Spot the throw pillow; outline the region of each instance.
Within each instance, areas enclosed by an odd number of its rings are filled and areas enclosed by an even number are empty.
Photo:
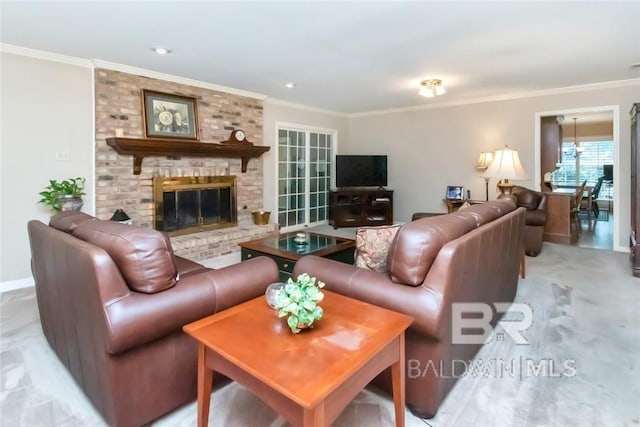
[[[110,256],[118,268],[131,289],[138,292],[147,293],[157,293],[177,285],[178,275],[176,262],[170,241],[166,234],[152,229],[123,224],[112,221],[93,220],[80,223],[72,232],[74,236],[104,249]]]
[[[395,236],[400,228],[400,224],[391,226],[369,227],[359,228],[356,233],[356,247],[354,265],[358,267],[370,269],[379,272],[387,272],[387,257],[389,248]]]

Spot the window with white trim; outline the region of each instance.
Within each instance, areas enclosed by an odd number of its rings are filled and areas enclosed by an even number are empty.
[[[575,146],[573,142],[563,142],[562,161],[560,168],[552,173],[552,183],[558,184],[580,185],[585,179],[588,186],[594,186],[600,177],[604,175],[603,170],[603,164],[614,164],[614,146],[613,141],[581,141]]]
[[[334,156],[335,132],[321,131],[278,127],[277,189],[278,223],[283,230],[326,223],[329,217],[329,192],[331,187]]]

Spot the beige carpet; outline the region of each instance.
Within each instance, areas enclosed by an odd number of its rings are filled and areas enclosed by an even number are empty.
[[[524,333],[530,345],[517,345],[507,339],[500,341],[494,339],[485,346],[449,395],[435,418],[424,421],[408,414],[406,426],[640,426],[640,322],[637,315],[640,304],[640,279],[631,277],[627,254],[547,244],[538,258],[527,258],[527,278],[520,281],[517,301],[531,305],[533,312],[533,326]],[[0,393],[0,426],[104,426],[103,422],[50,350],[41,332],[33,289],[23,289],[4,293],[0,298],[0,360],[2,376],[2,389]],[[231,383],[212,393],[210,425],[230,427],[285,426],[286,422],[242,387]],[[353,401],[336,422],[336,426],[394,426],[392,402],[387,396],[366,389]],[[194,402],[154,422],[153,426],[195,426],[196,409]]]

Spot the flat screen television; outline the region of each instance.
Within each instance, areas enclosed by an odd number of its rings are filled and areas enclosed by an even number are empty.
[[[604,164],[606,165],[603,165],[603,172],[604,180],[611,181],[613,180],[613,166],[612,164],[608,165]]]
[[[338,188],[347,187],[382,187],[387,185],[387,155],[336,155],[336,185]]]

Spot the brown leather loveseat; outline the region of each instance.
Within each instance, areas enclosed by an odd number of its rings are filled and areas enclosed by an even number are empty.
[[[547,220],[546,209],[546,204],[547,196],[542,192],[535,191],[521,186],[514,186],[510,192],[516,199],[516,205],[527,209],[525,220],[525,253],[529,256],[536,256],[541,252],[545,225]]]
[[[305,256],[297,262],[293,273],[295,277],[303,272],[324,281],[329,290],[413,316],[414,322],[406,332],[406,403],[410,410],[418,416],[432,418],[457,379],[465,373],[461,370],[482,346],[476,343],[453,343],[453,303],[481,303],[512,302],[515,297],[524,242],[525,209],[516,207],[512,200],[506,199],[472,206],[450,214],[420,219],[403,225],[396,234],[388,250],[386,271],[381,272],[353,266],[314,256]],[[386,372],[374,380],[378,385],[391,392],[390,374]],[[496,323],[498,315],[491,322]]]
[[[43,332],[58,357],[108,424],[114,426],[141,426],[196,398],[197,386],[196,342],[182,331],[183,325],[263,294],[269,283],[278,281],[278,268],[270,258],[262,257],[217,270],[205,268],[199,264],[174,255],[168,238],[162,233],[146,228],[99,220],[79,212],[64,212],[53,217],[49,226],[35,220],[29,221],[28,226],[37,299]]]

